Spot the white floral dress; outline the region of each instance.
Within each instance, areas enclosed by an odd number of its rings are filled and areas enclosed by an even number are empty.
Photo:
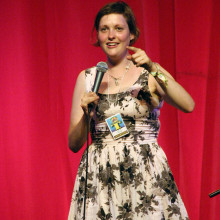
[[[159,118],[161,104],[158,108],[152,109],[151,100],[151,96],[148,86],[148,79],[149,73],[144,69],[138,79],[128,90],[117,94],[110,94],[109,98],[112,100],[118,99],[118,103],[108,102],[108,95],[104,94],[99,94],[100,99],[93,118],[91,122],[91,133],[92,143],[89,147],[88,180],[88,184],[86,206],[86,220],[151,220],[159,220],[168,219],[189,220],[186,210],[179,193],[169,166],[164,152],[158,144],[157,141],[160,125]],[[83,210],[85,179],[86,155],[84,151],[79,167],[74,188],[68,220],[83,220]],[[114,140],[105,122],[105,119],[117,113],[121,113],[123,119],[127,127],[129,134],[117,140]],[[96,71],[95,67],[86,70],[86,91],[91,91]]]

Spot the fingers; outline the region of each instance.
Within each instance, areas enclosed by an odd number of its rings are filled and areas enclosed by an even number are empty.
[[[127,49],[132,50],[130,51],[136,52],[141,49],[131,46],[127,46]]]
[[[99,98],[96,93],[92,92],[88,92],[90,93],[84,93],[84,94],[81,100],[81,106],[83,110],[86,115],[89,115],[90,112],[89,112],[89,108],[91,108],[90,110],[93,110],[96,106],[99,99]],[[91,117],[91,114],[90,115]]]
[[[129,55],[128,54],[127,59],[132,61],[137,67],[141,66],[145,68],[147,67],[151,67],[152,66],[152,62],[148,56],[147,55],[145,51],[139,48],[134,47],[130,46],[127,46],[127,49],[135,53],[131,55]],[[147,68],[148,70],[150,69],[148,68]]]

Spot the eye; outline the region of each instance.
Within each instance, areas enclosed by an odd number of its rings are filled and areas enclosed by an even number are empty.
[[[99,30],[99,31],[104,32],[105,32],[107,31],[107,27],[101,27]]]
[[[115,30],[119,31],[123,31],[124,28],[119,26],[115,28],[117,29]]]

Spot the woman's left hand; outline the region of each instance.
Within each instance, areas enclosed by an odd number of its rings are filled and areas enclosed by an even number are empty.
[[[165,75],[168,81],[168,86],[163,86],[159,83],[155,83],[157,81],[153,80],[156,90],[153,93],[156,95],[160,94],[158,95],[161,97],[168,103],[184,112],[192,112],[194,108],[195,104],[194,101],[190,95],[180,84],[176,82],[169,72],[168,72],[158,64],[159,71]],[[147,55],[144,50],[135,47],[129,46],[127,46],[127,49],[135,53],[131,54],[133,55],[129,55],[128,54],[127,59],[132,61],[136,66],[140,66],[145,68],[146,69],[150,72],[155,72],[157,71],[157,67],[150,59]],[[153,77],[150,78],[153,79]]]
[[[128,54],[127,59],[132,61],[137,67],[143,67],[149,71],[149,72],[156,71],[157,71],[156,67],[151,60],[147,55],[145,51],[139,48],[138,48],[131,46],[127,46],[127,49],[135,53],[131,54],[133,55],[129,55]]]

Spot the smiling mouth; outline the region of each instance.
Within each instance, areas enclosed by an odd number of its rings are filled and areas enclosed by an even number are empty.
[[[110,47],[114,47],[118,45],[120,43],[116,43],[110,42],[112,43],[107,43],[107,46]]]

